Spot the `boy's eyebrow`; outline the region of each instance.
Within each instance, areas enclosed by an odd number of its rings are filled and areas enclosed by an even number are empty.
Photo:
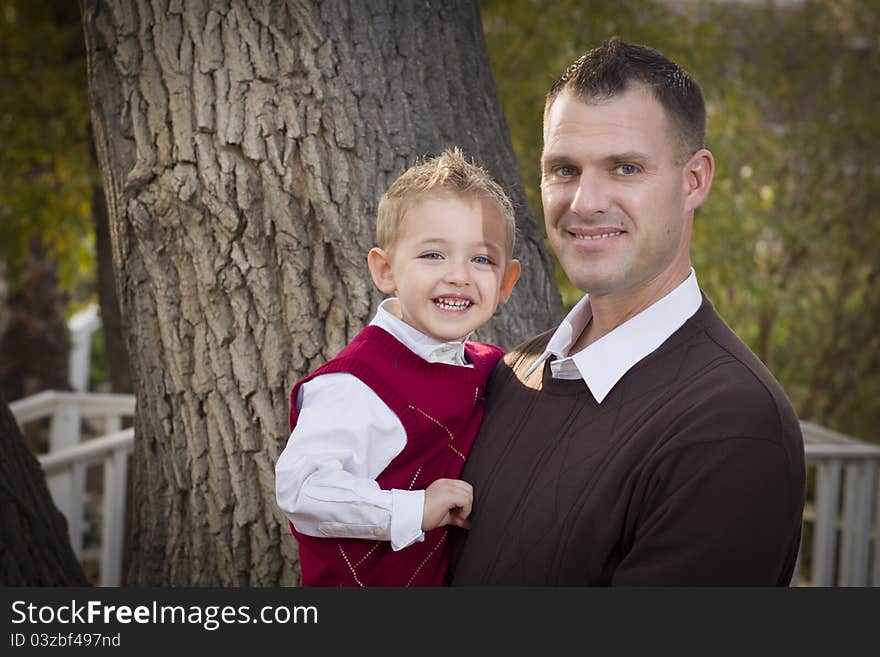
[[[440,238],[432,237],[425,237],[418,240],[415,244],[420,247],[435,244],[443,245],[447,241]]]
[[[434,244],[444,245],[449,241],[444,239],[436,237],[426,237],[416,242],[416,246],[422,247]],[[481,247],[503,249],[503,245],[499,242],[482,241],[474,244],[474,246]]]

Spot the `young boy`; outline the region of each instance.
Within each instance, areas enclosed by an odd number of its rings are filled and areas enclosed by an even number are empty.
[[[457,147],[405,171],[379,200],[376,247],[368,253],[368,267],[378,289],[391,297],[381,303],[373,320],[339,355],[293,386],[291,394],[291,436],[276,465],[276,496],[298,541],[303,586],[442,586],[450,558],[446,525],[467,527],[473,495],[470,484],[457,479],[482,420],[485,383],[503,352],[496,346],[465,341],[472,331],[484,324],[510,295],[521,268],[512,257],[515,233],[513,206],[501,188],[482,168],[466,161]]]

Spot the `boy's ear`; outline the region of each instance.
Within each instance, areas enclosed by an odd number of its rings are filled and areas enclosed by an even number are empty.
[[[386,251],[378,247],[374,247],[369,251],[367,259],[369,269],[375,285],[379,290],[385,294],[390,295],[395,293],[396,289],[393,272],[391,265],[390,256]]]
[[[501,286],[501,304],[505,303],[508,299],[521,273],[521,266],[518,260],[512,258],[506,265],[503,276]]]

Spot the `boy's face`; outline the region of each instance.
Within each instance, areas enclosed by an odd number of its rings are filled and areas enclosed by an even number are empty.
[[[376,286],[385,294],[396,294],[399,300],[399,317],[407,324],[441,341],[459,341],[489,320],[499,304],[507,300],[519,275],[519,264],[505,253],[506,222],[498,208],[490,201],[447,194],[427,198],[418,202],[405,213],[395,244],[389,251],[377,248],[370,250],[368,263]]]

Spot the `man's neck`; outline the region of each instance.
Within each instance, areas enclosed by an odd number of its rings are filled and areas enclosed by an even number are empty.
[[[688,278],[690,271],[690,263],[683,275],[679,272],[656,278],[644,285],[626,290],[607,294],[590,294],[589,301],[592,313],[592,317],[570,349],[568,355],[573,355],[595,342],[619,326],[657,302]]]

